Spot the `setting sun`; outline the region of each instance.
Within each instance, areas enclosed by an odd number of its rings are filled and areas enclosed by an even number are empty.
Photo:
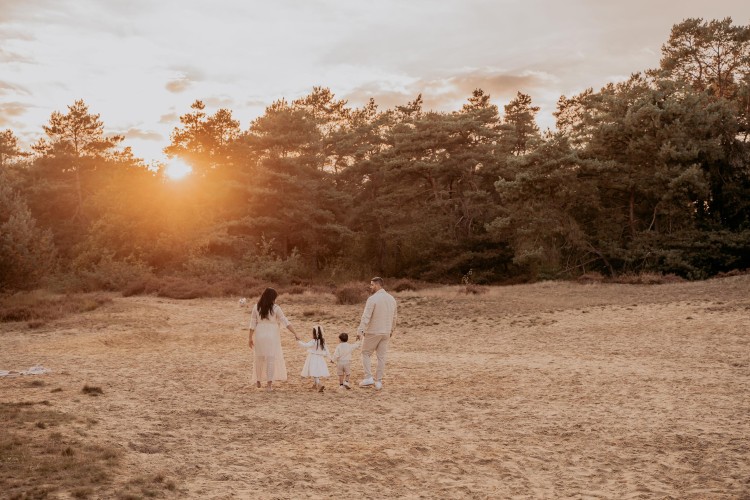
[[[165,171],[165,175],[171,180],[180,180],[184,178],[192,172],[192,168],[183,161],[178,159],[174,159],[166,166]]]

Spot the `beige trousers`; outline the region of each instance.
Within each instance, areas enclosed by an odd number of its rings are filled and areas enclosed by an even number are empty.
[[[375,381],[382,381],[384,374],[387,350],[390,334],[365,334],[362,349],[362,357],[364,372],[364,379],[372,378],[371,359],[372,354],[376,353],[378,362]]]

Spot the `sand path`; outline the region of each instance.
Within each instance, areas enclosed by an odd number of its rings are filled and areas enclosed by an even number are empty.
[[[86,439],[120,448],[124,455],[105,494],[115,494],[130,478],[156,471],[176,481],[174,496],[199,498],[384,497],[419,498],[452,497],[493,498],[750,498],[750,275],[704,282],[649,286],[553,283],[494,288],[485,295],[466,296],[451,288],[399,293],[402,333],[392,340],[385,390],[336,391],[332,378],[324,394],[313,393],[298,375],[306,355],[288,332],[282,341],[291,378],[271,394],[249,387],[250,357],[245,326],[250,315],[232,299],[180,301],[150,297],[115,298],[114,304],[31,331],[19,324],[0,325],[0,369],[20,370],[39,363],[52,370],[44,387],[30,388],[23,377],[0,379],[0,402],[48,400],[55,409],[96,423],[86,430]],[[333,296],[283,295],[277,301],[304,336],[316,324],[323,324],[334,347],[338,331],[354,331],[362,306],[336,306]],[[85,383],[103,388],[104,395],[92,398],[79,392]],[[354,362],[354,379],[361,379],[361,364]]]

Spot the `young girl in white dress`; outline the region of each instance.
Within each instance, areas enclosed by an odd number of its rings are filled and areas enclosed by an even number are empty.
[[[314,380],[313,388],[322,393],[324,388],[320,380],[321,377],[326,378],[330,376],[326,361],[326,358],[330,360],[330,354],[325,344],[322,328],[319,326],[313,328],[313,340],[306,342],[298,340],[298,344],[307,349],[308,354],[301,373],[301,377],[312,377]]]

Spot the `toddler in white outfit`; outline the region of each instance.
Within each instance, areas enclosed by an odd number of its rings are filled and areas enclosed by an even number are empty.
[[[341,342],[336,348],[332,358],[332,362],[336,362],[337,368],[337,374],[339,378],[340,388],[351,389],[350,383],[351,367],[351,359],[353,351],[361,346],[361,341],[358,341],[353,344],[348,343],[348,333],[342,333],[338,336]]]

